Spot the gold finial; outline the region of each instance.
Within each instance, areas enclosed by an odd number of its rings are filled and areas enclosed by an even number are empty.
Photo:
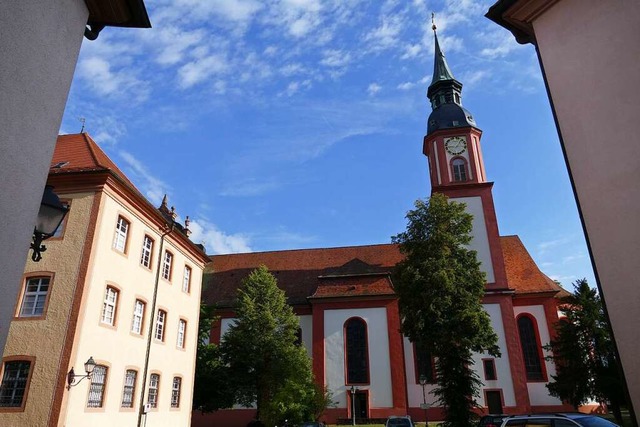
[[[435,20],[434,22],[435,17],[435,13],[433,11],[431,14],[432,28],[432,30],[435,32],[437,28],[435,24]]]

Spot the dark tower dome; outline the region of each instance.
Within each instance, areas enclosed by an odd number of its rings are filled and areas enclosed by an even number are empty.
[[[434,32],[435,42],[435,48],[434,71],[432,81],[427,92],[427,96],[431,102],[432,112],[428,118],[427,131],[427,135],[441,129],[445,129],[470,126],[477,127],[471,113],[462,106],[461,99],[462,84],[453,77],[439,44],[436,32],[435,23],[432,27]]]

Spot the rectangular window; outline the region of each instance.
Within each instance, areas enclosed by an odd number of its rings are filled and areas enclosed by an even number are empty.
[[[150,268],[154,241],[147,235],[145,235],[143,242],[141,255],[140,264],[147,268]]]
[[[164,341],[164,333],[166,317],[166,312],[162,310],[158,310],[158,313],[156,321],[155,330],[154,336],[156,340]]]
[[[144,317],[145,303],[140,300],[136,300],[134,306],[133,318],[132,323],[131,332],[137,334],[141,334],[142,332],[143,321]]]
[[[186,327],[186,321],[180,318],[179,322],[177,340],[177,347],[182,348],[184,348],[185,337]]]
[[[122,400],[121,407],[129,408],[133,408],[133,402],[135,391],[135,386],[137,375],[137,371],[133,370],[126,370],[124,383],[123,394]]]
[[[21,407],[23,403],[23,399],[26,391],[30,367],[30,361],[12,361],[10,362],[6,362],[0,390],[0,407]]]
[[[94,369],[90,378],[89,397],[88,395],[87,407],[92,408],[99,408],[103,407],[104,393],[107,375],[107,367],[102,365],[96,365]]]
[[[179,408],[180,397],[181,383],[181,378],[179,377],[175,377],[174,376],[172,385],[171,406],[173,408]]]
[[[485,380],[496,380],[497,378],[495,363],[495,359],[483,359],[483,364]]]
[[[187,266],[185,266],[184,271],[183,282],[182,291],[186,293],[190,293],[190,288],[191,268]]]
[[[38,277],[36,278],[29,278],[26,282],[20,310],[19,317],[34,317],[43,315],[50,282],[50,277]]]
[[[103,307],[101,319],[101,322],[110,325],[114,325],[115,321],[115,316],[117,304],[118,292],[115,288],[108,286],[106,289],[105,295],[103,303]]]
[[[171,274],[172,264],[172,260],[173,256],[170,252],[166,251],[165,251],[163,260],[162,271],[162,277],[167,280],[170,280]]]
[[[113,244],[113,248],[120,252],[125,253],[127,237],[128,230],[129,226],[129,222],[121,216],[119,216],[117,222],[116,227]]]
[[[151,374],[150,377],[149,383],[148,398],[148,402],[152,408],[157,408],[160,375],[156,374]]]

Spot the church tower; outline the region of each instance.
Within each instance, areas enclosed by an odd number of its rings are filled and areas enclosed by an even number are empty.
[[[473,215],[473,239],[469,248],[476,250],[478,259],[482,263],[481,268],[486,274],[488,289],[507,289],[506,275],[492,195],[493,182],[487,182],[480,143],[482,132],[477,126],[472,114],[462,106],[462,84],[454,78],[439,44],[434,23],[435,51],[433,78],[427,92],[432,110],[427,123],[427,133],[423,141],[423,152],[428,158],[432,193],[441,193],[447,196],[453,201],[466,203],[467,211]]]

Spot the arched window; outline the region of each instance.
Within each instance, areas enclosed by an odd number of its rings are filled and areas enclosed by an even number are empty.
[[[530,381],[540,381],[544,380],[544,374],[541,348],[537,334],[537,326],[534,319],[527,315],[520,315],[517,320],[518,327],[527,380]]]
[[[346,353],[347,375],[347,384],[367,384],[369,381],[368,356],[367,333],[367,326],[364,320],[360,318],[350,318],[345,324]]]
[[[451,163],[453,172],[453,180],[457,182],[462,181],[466,181],[467,179],[466,163],[464,159],[460,158],[454,158]]]

